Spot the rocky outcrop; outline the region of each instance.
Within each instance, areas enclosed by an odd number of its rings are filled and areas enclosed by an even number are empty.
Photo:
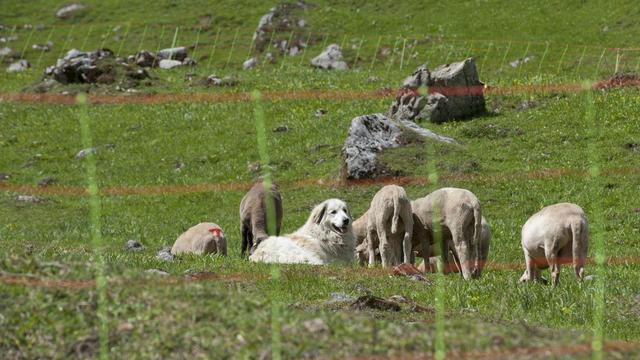
[[[307,46],[306,40],[310,38],[307,34],[307,24],[305,20],[302,16],[302,11],[308,7],[302,0],[294,3],[290,3],[284,2],[270,9],[268,13],[262,16],[256,29],[253,36],[253,43],[255,51],[261,53],[271,46],[272,47],[279,50],[281,54],[293,56],[297,54]]]
[[[399,92],[389,111],[389,116],[396,120],[404,120],[415,121],[428,120],[435,123],[439,123],[455,119],[462,119],[483,114],[486,112],[483,93],[484,85],[479,79],[474,59],[470,58],[463,61],[439,66],[431,72],[424,66],[419,67],[412,75],[405,79]]]
[[[409,121],[397,122],[378,112],[377,114],[365,115],[352,119],[347,138],[342,149],[344,161],[343,176],[349,179],[360,179],[377,177],[385,172],[384,166],[379,163],[377,158],[380,152],[386,149],[399,147],[404,144],[407,138],[418,136],[448,143],[456,143],[453,139],[436,134]]]
[[[315,67],[330,70],[330,69],[341,70],[347,70],[348,68],[347,63],[343,59],[342,50],[339,45],[335,44],[330,44],[322,53],[311,60],[311,64]]]

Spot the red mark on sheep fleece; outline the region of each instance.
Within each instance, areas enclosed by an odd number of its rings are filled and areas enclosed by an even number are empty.
[[[222,232],[220,228],[212,228],[207,231],[211,232],[214,236],[218,237],[221,237],[221,234]]]

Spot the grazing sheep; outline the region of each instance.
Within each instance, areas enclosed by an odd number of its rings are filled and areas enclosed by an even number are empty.
[[[442,257],[447,267],[450,261],[448,254],[450,249],[459,261],[459,265],[463,276],[466,280],[480,276],[478,249],[482,229],[481,222],[482,215],[480,202],[474,194],[468,190],[456,188],[443,188],[435,191],[423,198],[415,200],[411,204],[414,216],[414,221],[419,225],[413,227],[418,239],[428,239],[429,244],[434,243],[433,236],[433,218],[438,216],[443,239],[451,238],[451,241],[443,241],[443,248]]]
[[[219,225],[214,223],[204,222],[205,223],[200,223],[190,228],[178,237],[171,250],[171,254],[176,255],[184,253],[193,253],[199,255],[210,253],[215,253],[223,255],[227,255],[227,247],[225,235]]]
[[[478,254],[479,252],[478,260],[476,261],[477,277],[481,276],[481,274],[487,261],[490,244],[492,236],[490,226],[483,215],[481,222],[482,227]],[[429,261],[421,263],[418,267],[421,271],[437,272],[437,259],[434,255],[433,248],[431,247],[431,251],[429,255]],[[445,273],[452,272],[459,272],[460,270],[459,261],[451,249],[448,254],[448,263],[456,265],[455,267],[449,266],[444,269]],[[449,243],[449,249],[453,248],[452,240],[450,236],[450,232],[447,232],[443,239],[445,241]],[[417,249],[418,256],[422,255],[420,251]]]
[[[520,280],[521,282],[532,281],[543,281],[538,270],[550,267],[552,286],[558,286],[560,271],[560,263],[573,261],[576,278],[581,282],[584,277],[584,264],[588,249],[588,225],[586,217],[582,209],[577,205],[569,203],[561,203],[547,206],[529,218],[522,228],[522,245],[525,257],[526,269]]]
[[[379,246],[382,263],[383,267],[391,267],[403,262],[407,263],[411,262],[413,223],[411,204],[404,189],[396,185],[387,185],[376,193],[367,212],[366,240],[369,257],[369,265],[373,266],[375,262],[375,248]]]
[[[355,240],[352,229],[352,219],[346,203],[338,199],[329,199],[318,205],[313,209],[307,221],[302,227],[292,234],[281,236],[272,236],[262,241],[248,258],[254,262],[281,263],[305,263],[319,265],[333,263],[340,263],[351,264],[355,259]]]
[[[274,183],[271,184],[270,191],[265,191],[266,182],[257,182],[242,199],[240,205],[240,216],[242,243],[241,246],[241,255],[245,256],[247,249],[250,253],[259,243],[270,235],[279,235],[280,232],[283,214],[282,201],[278,186]],[[269,215],[268,206],[272,206],[273,219],[275,227],[272,231],[274,233],[269,233],[267,214]]]

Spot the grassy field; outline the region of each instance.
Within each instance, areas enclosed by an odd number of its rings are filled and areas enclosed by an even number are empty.
[[[71,105],[0,100],[0,173],[10,175],[0,185],[0,358],[42,358],[99,357],[99,336],[107,336],[102,353],[115,358],[269,358],[312,358],[432,356],[441,333],[450,358],[592,358],[591,342],[600,324],[606,342],[604,358],[636,358],[640,353],[640,249],[636,246],[640,233],[639,167],[640,161],[640,92],[636,87],[606,91],[525,91],[487,95],[488,115],[467,121],[420,125],[458,140],[461,145],[447,146],[425,142],[385,152],[382,157],[392,170],[405,176],[426,177],[435,169],[438,182],[406,184],[407,193],[415,199],[445,185],[466,188],[478,195],[493,233],[489,268],[478,281],[465,282],[460,276],[427,275],[431,283],[410,281],[382,270],[354,267],[270,266],[240,260],[239,201],[259,173],[252,170],[260,160],[252,101],[210,102],[186,101],[151,104]],[[77,18],[62,21],[53,17],[58,1],[3,3],[0,37],[18,35],[5,45],[22,52],[33,68],[17,75],[0,71],[0,98],[23,91],[41,78],[43,69],[73,47],[85,50],[107,47],[126,57],[142,48],[155,50],[175,45],[194,45],[197,67],[151,71],[158,82],[140,91],[145,94],[205,94],[292,91],[346,91],[356,94],[394,88],[422,62],[432,67],[472,55],[477,61],[482,82],[496,88],[591,82],[622,72],[637,72],[640,54],[635,46],[640,32],[640,6],[634,1],[569,1],[535,2],[484,1],[413,4],[388,1],[316,1],[303,13],[315,42],[301,54],[243,72],[241,63],[251,55],[251,36],[260,18],[274,3],[193,1],[185,3],[161,0],[150,5],[87,1],[90,8]],[[341,164],[340,152],[352,117],[387,110],[391,97],[352,98],[346,94],[343,99],[300,98],[263,101],[270,169],[282,189],[285,211],[284,232],[295,231],[306,219],[314,205],[332,196],[346,200],[355,216],[362,214],[381,184],[336,184]],[[590,263],[585,270],[596,279],[579,285],[566,265],[558,288],[516,283],[524,269],[519,230],[529,216],[544,206],[566,200],[585,208],[591,227],[590,257],[602,253],[612,260],[599,271]],[[156,252],[194,224],[206,220],[221,224],[229,241],[229,256],[187,256],[169,264],[156,259]],[[96,179],[100,195],[100,245],[92,242],[86,159],[74,158],[84,148],[81,122],[88,124],[96,155]],[[400,311],[353,310],[348,302],[332,301],[333,292],[353,297],[369,293],[386,298],[397,294],[407,299]],[[351,71],[328,72],[311,69],[307,62],[329,43],[342,43]],[[228,75],[238,79],[238,86],[219,88],[190,87],[184,76]],[[146,248],[139,253],[123,250],[127,239],[138,239]],[[53,40],[53,50],[44,54],[31,49],[31,43],[42,43]],[[443,288],[443,329],[438,321],[438,285]],[[93,279],[103,272],[107,278],[106,292],[101,292]],[[40,203],[18,202],[17,195],[38,195]],[[198,282],[185,277],[186,272],[211,272]],[[532,60],[514,68],[509,62],[527,55]],[[45,177],[55,177],[55,183],[45,187],[36,185]],[[166,277],[146,273],[146,269],[160,269],[171,274]],[[201,16],[211,16],[211,27],[199,27]],[[113,91],[95,88],[89,91],[122,96]],[[391,49],[389,56],[377,56],[384,47]],[[319,108],[327,111],[323,118],[313,115]],[[286,124],[288,132],[272,131]]]

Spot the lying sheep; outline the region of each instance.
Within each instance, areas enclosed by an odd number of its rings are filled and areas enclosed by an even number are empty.
[[[573,263],[576,277],[581,282],[584,277],[584,264],[588,249],[588,225],[586,217],[582,209],[577,205],[569,203],[560,203],[553,205],[547,206],[529,218],[522,228],[522,245],[525,257],[526,269],[520,280],[521,282],[532,281],[545,281],[541,278],[539,269],[551,267],[551,281],[553,286],[558,286],[561,262],[568,262],[570,258]]]
[[[375,248],[379,247],[381,260],[383,267],[391,267],[403,262],[411,262],[413,223],[411,204],[404,189],[396,185],[387,185],[376,193],[367,212],[366,239],[369,258],[369,265],[373,266],[375,262]]]
[[[214,223],[204,222],[196,225],[190,228],[178,237],[171,250],[171,254],[176,255],[184,253],[191,253],[200,255],[209,253],[227,255],[227,245],[225,236],[220,226]]]
[[[451,238],[451,241],[443,241],[443,260],[446,266],[449,266],[449,250],[453,251],[455,258],[459,259],[459,264],[463,277],[467,280],[480,275],[478,249],[482,229],[481,222],[481,205],[476,196],[468,190],[456,188],[443,188],[435,191],[423,198],[415,200],[411,204],[414,216],[414,221],[419,226],[414,226],[415,236],[419,239],[427,239],[429,244],[435,243],[433,236],[434,227],[433,218],[438,216],[443,240]]]
[[[242,199],[240,205],[240,212],[241,234],[242,238],[241,253],[244,257],[248,249],[251,253],[259,243],[270,235],[279,235],[280,232],[283,214],[282,201],[278,186],[274,183],[271,184],[269,192],[265,191],[266,182],[257,182]],[[268,206],[271,207],[274,219],[272,219],[274,228],[269,233],[269,226],[267,216],[269,213]]]

